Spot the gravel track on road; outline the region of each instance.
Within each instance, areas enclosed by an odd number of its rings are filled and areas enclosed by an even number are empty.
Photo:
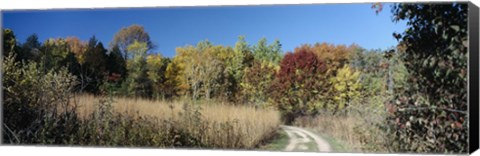
[[[304,151],[312,151],[314,150],[320,152],[331,152],[331,147],[327,141],[321,137],[315,134],[304,129],[298,127],[282,125],[281,128],[286,132],[289,137],[290,138],[289,143],[285,149],[283,150],[288,151],[299,151],[297,150]],[[315,149],[308,149],[308,146],[304,145],[310,143],[312,143],[310,142],[313,142],[317,145]]]

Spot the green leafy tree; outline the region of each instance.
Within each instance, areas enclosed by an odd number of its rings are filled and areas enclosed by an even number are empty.
[[[63,67],[67,67],[71,73],[77,73],[76,68],[78,65],[78,63],[76,59],[74,54],[71,51],[68,45],[66,40],[62,38],[59,38],[55,39],[49,39],[44,42],[41,48],[40,53],[40,64],[42,67],[41,69],[45,72],[51,69],[56,70]]]
[[[281,43],[280,44],[279,40],[275,40],[272,44],[268,45],[266,38],[263,38],[258,41],[258,43],[253,48],[253,54],[255,59],[260,61],[264,61],[271,62],[274,64],[278,64],[282,58]]]
[[[88,47],[84,55],[84,63],[82,73],[83,80],[85,80],[86,86],[85,90],[92,93],[97,93],[101,92],[99,87],[104,83],[105,78],[107,74],[106,64],[107,62],[107,51],[104,47],[102,43],[97,41],[94,36],[90,39],[88,46]]]
[[[20,48],[18,45],[14,32],[10,29],[2,29],[3,33],[3,51],[2,53],[4,57],[11,56],[9,55],[13,55],[16,57],[15,60],[18,61],[22,60],[23,54],[22,56]]]
[[[359,49],[353,53],[350,65],[353,69],[361,73],[359,77],[362,88],[361,91],[361,95],[362,97],[359,102],[365,104],[374,108],[381,110],[384,108],[384,103],[387,98],[387,79],[388,70],[384,67],[389,61],[383,57],[383,52],[379,50],[371,50]],[[359,106],[360,107],[366,107],[367,105]],[[395,73],[399,71],[393,71]]]
[[[111,51],[108,52],[106,67],[108,72],[108,75],[111,77],[109,81],[114,81],[119,82],[124,80],[127,75],[126,62],[123,58],[120,49],[116,46],[114,47],[113,47]]]
[[[148,77],[152,83],[152,93],[154,98],[166,98],[167,96],[164,91],[166,88],[165,84],[166,82],[165,72],[166,72],[167,65],[171,62],[169,58],[164,58],[159,54],[155,54],[151,55],[148,55],[146,59],[147,65],[147,73]]]
[[[128,75],[127,76],[127,71],[126,62],[123,58],[122,54],[118,47],[119,46],[114,46],[109,52],[108,50],[105,60],[105,74],[104,72],[105,77],[104,81],[100,87],[100,91],[105,92],[103,93],[108,92],[109,94],[116,95],[126,95],[127,91],[126,85],[125,81]]]
[[[244,74],[244,70],[252,65],[253,59],[253,55],[251,49],[251,48],[247,43],[244,36],[239,36],[238,41],[237,41],[233,50],[233,55],[229,60],[225,62],[227,67],[226,66],[229,76],[231,76],[230,83],[231,83],[229,91],[231,94],[231,96],[239,96],[239,95],[241,88],[240,84],[242,83],[242,79]]]
[[[389,65],[390,63],[389,70],[390,73],[389,74],[391,79],[390,81],[394,84],[391,84],[391,88],[394,90],[402,90],[405,86],[409,85],[408,84],[407,80],[409,76],[409,73],[406,67],[405,66],[404,62],[400,53],[403,53],[401,52],[397,52],[393,54],[392,58],[389,59]]]
[[[26,42],[21,45],[22,53],[24,59],[27,60],[31,60],[38,61],[38,57],[40,53],[40,50],[41,44],[38,40],[38,36],[35,34],[33,34],[28,37],[27,36]]]
[[[234,52],[234,56],[232,57],[231,64],[231,69],[230,69],[236,80],[240,80],[242,78],[243,74],[243,69],[250,66],[253,59],[251,48],[246,41],[244,36],[239,36],[238,41],[237,41],[233,50]]]
[[[394,134],[394,150],[402,152],[406,151],[425,152],[468,153],[468,143],[467,84],[467,60],[468,38],[467,33],[468,5],[464,3],[424,4],[415,4],[403,3],[394,5],[392,9],[394,21],[407,20],[407,28],[405,32],[393,35],[400,41],[399,47],[403,49],[402,58],[409,73],[408,84],[404,91],[396,93],[394,101],[389,105],[391,114],[391,123]]]
[[[128,94],[127,95],[131,96],[142,97],[149,97],[151,94],[151,83],[148,78],[147,71],[147,63],[145,59],[147,55],[148,48],[147,43],[135,41],[127,48],[128,53],[132,54],[132,59],[127,61],[127,66],[128,76],[126,82]]]

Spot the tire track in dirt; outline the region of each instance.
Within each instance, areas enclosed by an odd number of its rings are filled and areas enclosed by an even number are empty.
[[[282,125],[281,128],[286,132],[289,137],[290,138],[289,143],[285,149],[283,150],[288,151],[300,150],[305,151],[312,151],[314,150],[320,152],[331,152],[331,147],[328,142],[319,136],[313,133],[298,127]],[[309,147],[305,144],[310,144],[308,143],[313,143],[316,145],[316,149],[309,149]]]

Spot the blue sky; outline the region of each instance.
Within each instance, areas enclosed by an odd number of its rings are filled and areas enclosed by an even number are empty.
[[[367,49],[385,49],[393,46],[398,43],[392,36],[392,32],[402,32],[405,28],[405,22],[395,23],[391,20],[390,4],[386,3],[382,12],[377,15],[368,2],[363,4],[326,4],[304,5],[283,5],[200,7],[171,7],[124,9],[103,9],[12,11],[3,11],[3,28],[11,28],[19,41],[23,43],[28,36],[34,33],[38,35],[41,42],[49,38],[76,36],[83,40],[87,40],[94,34],[105,46],[111,41],[115,33],[122,28],[134,24],[141,24],[150,35],[153,42],[157,47],[153,52],[160,52],[163,56],[174,57],[176,47],[188,45],[194,45],[200,41],[207,39],[215,44],[228,45],[233,46],[239,35],[244,35],[249,44],[255,44],[261,37],[266,37],[269,43],[278,38],[283,46],[283,51],[287,52],[302,44],[313,44],[317,42],[326,42],[336,44],[350,44],[355,43]]]

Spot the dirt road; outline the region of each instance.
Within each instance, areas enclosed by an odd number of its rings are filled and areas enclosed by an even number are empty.
[[[308,151],[327,152],[331,152],[331,147],[328,142],[319,136],[313,133],[298,127],[296,127],[283,125],[280,127],[282,127],[289,137],[290,138],[289,143],[285,149],[285,151]]]

